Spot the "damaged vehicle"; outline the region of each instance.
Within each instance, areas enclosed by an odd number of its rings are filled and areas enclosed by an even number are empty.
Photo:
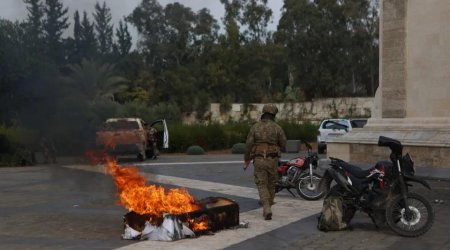
[[[111,118],[106,120],[101,129],[96,134],[96,146],[105,150],[109,154],[116,156],[127,156],[134,155],[139,161],[143,161],[149,158],[156,159],[159,154],[159,149],[167,149],[169,146],[169,135],[165,119],[156,120],[149,124],[139,118]]]

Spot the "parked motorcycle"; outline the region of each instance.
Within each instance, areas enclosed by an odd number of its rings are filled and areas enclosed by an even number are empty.
[[[279,177],[276,187],[276,192],[286,189],[295,197],[294,193],[289,189],[295,188],[300,196],[306,200],[317,200],[323,197],[324,193],[319,190],[319,183],[322,177],[322,176],[313,171],[318,167],[318,157],[317,153],[313,153],[311,145],[305,142],[307,149],[307,157],[299,157],[286,161],[281,161],[277,169]]]
[[[430,229],[434,221],[434,211],[429,201],[421,195],[415,193],[409,192],[408,187],[415,183],[421,184],[427,188],[431,189],[428,183],[424,180],[414,176],[414,164],[409,154],[402,155],[403,145],[398,141],[389,137],[380,136],[378,142],[378,146],[383,147],[389,147],[391,151],[390,157],[391,161],[380,161],[372,168],[365,170],[339,159],[330,157],[331,161],[331,166],[325,173],[320,183],[320,189],[327,193],[327,197],[331,195],[336,196],[341,196],[343,199],[343,220],[348,224],[357,210],[367,213],[377,227],[377,223],[387,223],[390,228],[399,235],[409,237],[416,237],[422,235]],[[335,181],[336,185],[330,187],[332,182]]]

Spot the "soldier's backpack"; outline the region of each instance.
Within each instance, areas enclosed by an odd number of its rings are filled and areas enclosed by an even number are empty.
[[[348,228],[348,224],[343,220],[344,210],[342,197],[338,196],[329,196],[324,199],[321,215],[320,213],[318,220],[317,228],[322,231],[335,231],[344,230]]]

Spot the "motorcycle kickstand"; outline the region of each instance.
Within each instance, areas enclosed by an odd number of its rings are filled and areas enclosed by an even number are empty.
[[[286,190],[294,197],[296,197],[294,193],[289,189]]]
[[[371,214],[368,214],[376,228],[376,229],[380,229],[376,222],[374,218]]]

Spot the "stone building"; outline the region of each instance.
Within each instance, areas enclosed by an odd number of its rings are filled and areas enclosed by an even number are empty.
[[[380,84],[376,93],[374,107],[371,118],[365,128],[354,130],[346,136],[334,139],[328,146],[328,156],[333,156],[352,161],[373,162],[382,159],[388,159],[389,150],[385,148],[380,148],[376,145],[378,137],[382,135],[400,140],[405,146],[404,151],[408,151],[412,155],[417,166],[450,167],[448,159],[450,155],[450,27],[450,2],[446,0],[380,0]]]

